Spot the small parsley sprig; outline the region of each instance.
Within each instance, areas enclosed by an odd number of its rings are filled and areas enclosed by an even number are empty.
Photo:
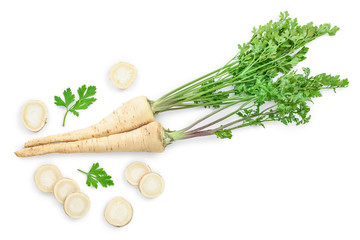
[[[86,183],[89,187],[93,186],[96,190],[99,182],[103,187],[107,188],[105,187],[109,186],[113,186],[114,184],[112,180],[111,181],[111,176],[107,174],[103,168],[99,168],[99,163],[94,163],[89,171],[90,172],[81,171],[83,170],[78,169],[78,171],[87,175],[87,179]]]
[[[93,86],[86,87],[86,85],[82,85],[84,86],[79,87],[77,91],[79,98],[74,104],[75,98],[75,94],[73,94],[70,88],[67,88],[63,93],[64,97],[64,101],[61,97],[57,96],[54,97],[55,102],[54,103],[58,106],[62,106],[66,108],[66,112],[63,119],[63,126],[65,126],[65,122],[68,112],[70,112],[74,114],[78,118],[79,114],[78,110],[83,110],[87,109],[90,105],[94,103],[97,99],[93,97],[96,93],[96,88],[97,87]],[[71,107],[70,105],[73,103],[74,103]]]

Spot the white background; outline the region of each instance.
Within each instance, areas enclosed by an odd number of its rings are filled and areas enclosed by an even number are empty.
[[[9,239],[33,238],[40,239],[228,239],[348,239],[360,239],[360,218],[359,95],[359,15],[353,1],[176,1],[38,1],[0,0],[0,15],[1,145],[1,195],[0,199],[1,235]],[[286,126],[279,123],[268,124],[266,128],[252,127],[236,131],[232,140],[219,140],[213,136],[175,143],[160,154],[140,153],[127,153],[52,155],[21,159],[12,153],[21,148],[24,142],[33,138],[73,130],[94,124],[132,97],[145,95],[154,100],[176,87],[221,66],[237,52],[237,44],[249,41],[253,27],[278,19],[279,12],[286,10],[302,24],[312,21],[316,24],[329,22],[342,28],[335,37],[321,37],[309,45],[308,59],[298,66],[310,66],[313,74],[325,72],[350,79],[350,87],[336,92],[328,91],[312,105],[310,123],[302,126]],[[52,195],[42,193],[34,186],[33,173],[43,164],[55,164],[65,176],[77,180],[82,191],[91,198],[91,208],[87,215],[79,220],[70,219]],[[156,199],[146,199],[124,180],[124,168],[134,160],[143,161],[164,177],[166,185],[164,193]],[[65,128],[61,126],[64,109],[53,105],[53,95],[60,95],[65,88],[70,87],[75,91],[81,84],[96,85],[98,101],[87,110],[80,112],[79,118],[69,114]],[[21,123],[20,112],[22,104],[31,99],[38,99],[46,103],[49,111],[48,123],[40,133],[31,133]],[[111,227],[102,216],[107,202],[115,196],[124,196],[134,207],[133,221],[124,228]],[[136,66],[139,74],[133,85],[125,91],[118,90],[107,80],[110,66],[120,61],[130,62]],[[92,189],[85,185],[85,177],[77,169],[87,170],[96,161],[113,177],[115,187]],[[200,108],[187,112],[167,113],[156,116],[165,128],[180,129],[205,112]]]

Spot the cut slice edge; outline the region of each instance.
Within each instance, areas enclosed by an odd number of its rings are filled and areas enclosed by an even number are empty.
[[[132,206],[127,200],[122,197],[116,197],[111,200],[110,201],[107,205],[104,212],[104,216],[106,220],[109,224],[114,226],[117,227],[122,227],[126,225],[132,220],[133,214],[133,210]]]
[[[36,100],[30,100],[23,105],[22,110],[22,120],[25,127],[34,132],[38,132],[39,131],[45,126],[47,119],[48,111],[46,106],[42,101]]]
[[[52,165],[43,165],[39,167],[35,173],[34,178],[35,184],[40,191],[47,193],[51,193],[54,191],[54,187],[57,181],[62,178],[62,175],[60,171],[56,166]]]
[[[85,215],[88,211],[90,207],[90,201],[89,197],[85,194],[81,192],[75,192],[77,193],[72,193],[68,195],[64,202],[64,210],[67,215],[72,218],[80,218]]]
[[[110,79],[115,86],[121,89],[127,89],[132,84],[135,79],[137,75],[137,71],[135,67],[131,64],[124,62],[119,62],[112,67],[110,71]]]
[[[132,185],[136,186],[138,185],[141,178],[141,177],[147,173],[151,172],[151,170],[149,166],[145,163],[137,161],[138,162],[134,162],[127,166],[127,167],[125,170],[125,176],[127,181]]]
[[[64,203],[65,200],[70,194],[79,192],[80,190],[79,185],[73,180],[69,178],[64,178],[66,177],[59,179],[56,183],[54,187],[54,195],[55,199],[61,203]]]
[[[165,185],[163,178],[157,173],[151,172],[146,174],[141,178],[138,186],[140,191],[145,197],[150,198],[154,198],[158,196],[163,192]]]

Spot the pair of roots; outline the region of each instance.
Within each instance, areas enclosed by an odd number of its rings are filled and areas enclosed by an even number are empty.
[[[127,102],[113,112],[98,123],[90,127],[66,133],[31,140],[25,143],[25,147],[14,153],[19,157],[27,157],[47,154],[50,153],[71,153],[94,152],[98,153],[103,152],[160,152],[164,151],[166,144],[164,138],[164,130],[159,122],[154,122],[154,115],[149,100],[145,97],[141,96],[133,99]]]

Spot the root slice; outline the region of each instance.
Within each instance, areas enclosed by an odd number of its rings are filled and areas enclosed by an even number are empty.
[[[132,65],[128,63],[124,62],[119,62],[119,63],[113,66],[110,71],[110,79],[115,86],[121,89],[127,89],[132,84],[136,77],[137,73],[137,72],[136,68]]]
[[[126,180],[132,185],[138,186],[136,185],[138,185],[141,178],[144,174],[151,172],[151,171],[150,167],[146,164],[142,162],[135,162],[131,164],[126,168],[125,173]]]
[[[116,227],[121,227],[126,225],[131,221],[133,214],[133,209],[130,203],[125,199],[121,197],[115,197],[108,203],[105,209],[104,215],[107,222],[112,225]]]
[[[80,190],[78,185],[74,180],[67,178],[61,178],[61,179],[57,181],[54,187],[54,195],[57,201],[61,202],[59,203],[64,203],[65,199],[72,193],[80,192],[78,191]]]
[[[153,172],[149,172],[151,173],[147,173],[141,178],[138,186],[140,191],[145,197],[150,198],[154,198],[158,196],[163,192],[165,185],[163,178],[158,174]]]
[[[38,189],[43,192],[47,193],[51,193],[54,191],[54,187],[56,183],[62,176],[61,172],[60,171],[56,166],[52,165],[44,165],[40,167],[39,167],[36,172],[34,177],[35,183]]]
[[[25,126],[25,127],[34,132],[37,132],[41,130],[44,126],[46,124],[48,112],[46,105],[42,102],[37,100],[31,100],[24,104],[22,108],[22,119]]]
[[[79,192],[77,193],[72,193],[65,199],[64,206],[65,213],[69,216],[73,218],[79,218],[83,216],[88,212],[90,205],[90,200],[88,196],[83,193]]]

